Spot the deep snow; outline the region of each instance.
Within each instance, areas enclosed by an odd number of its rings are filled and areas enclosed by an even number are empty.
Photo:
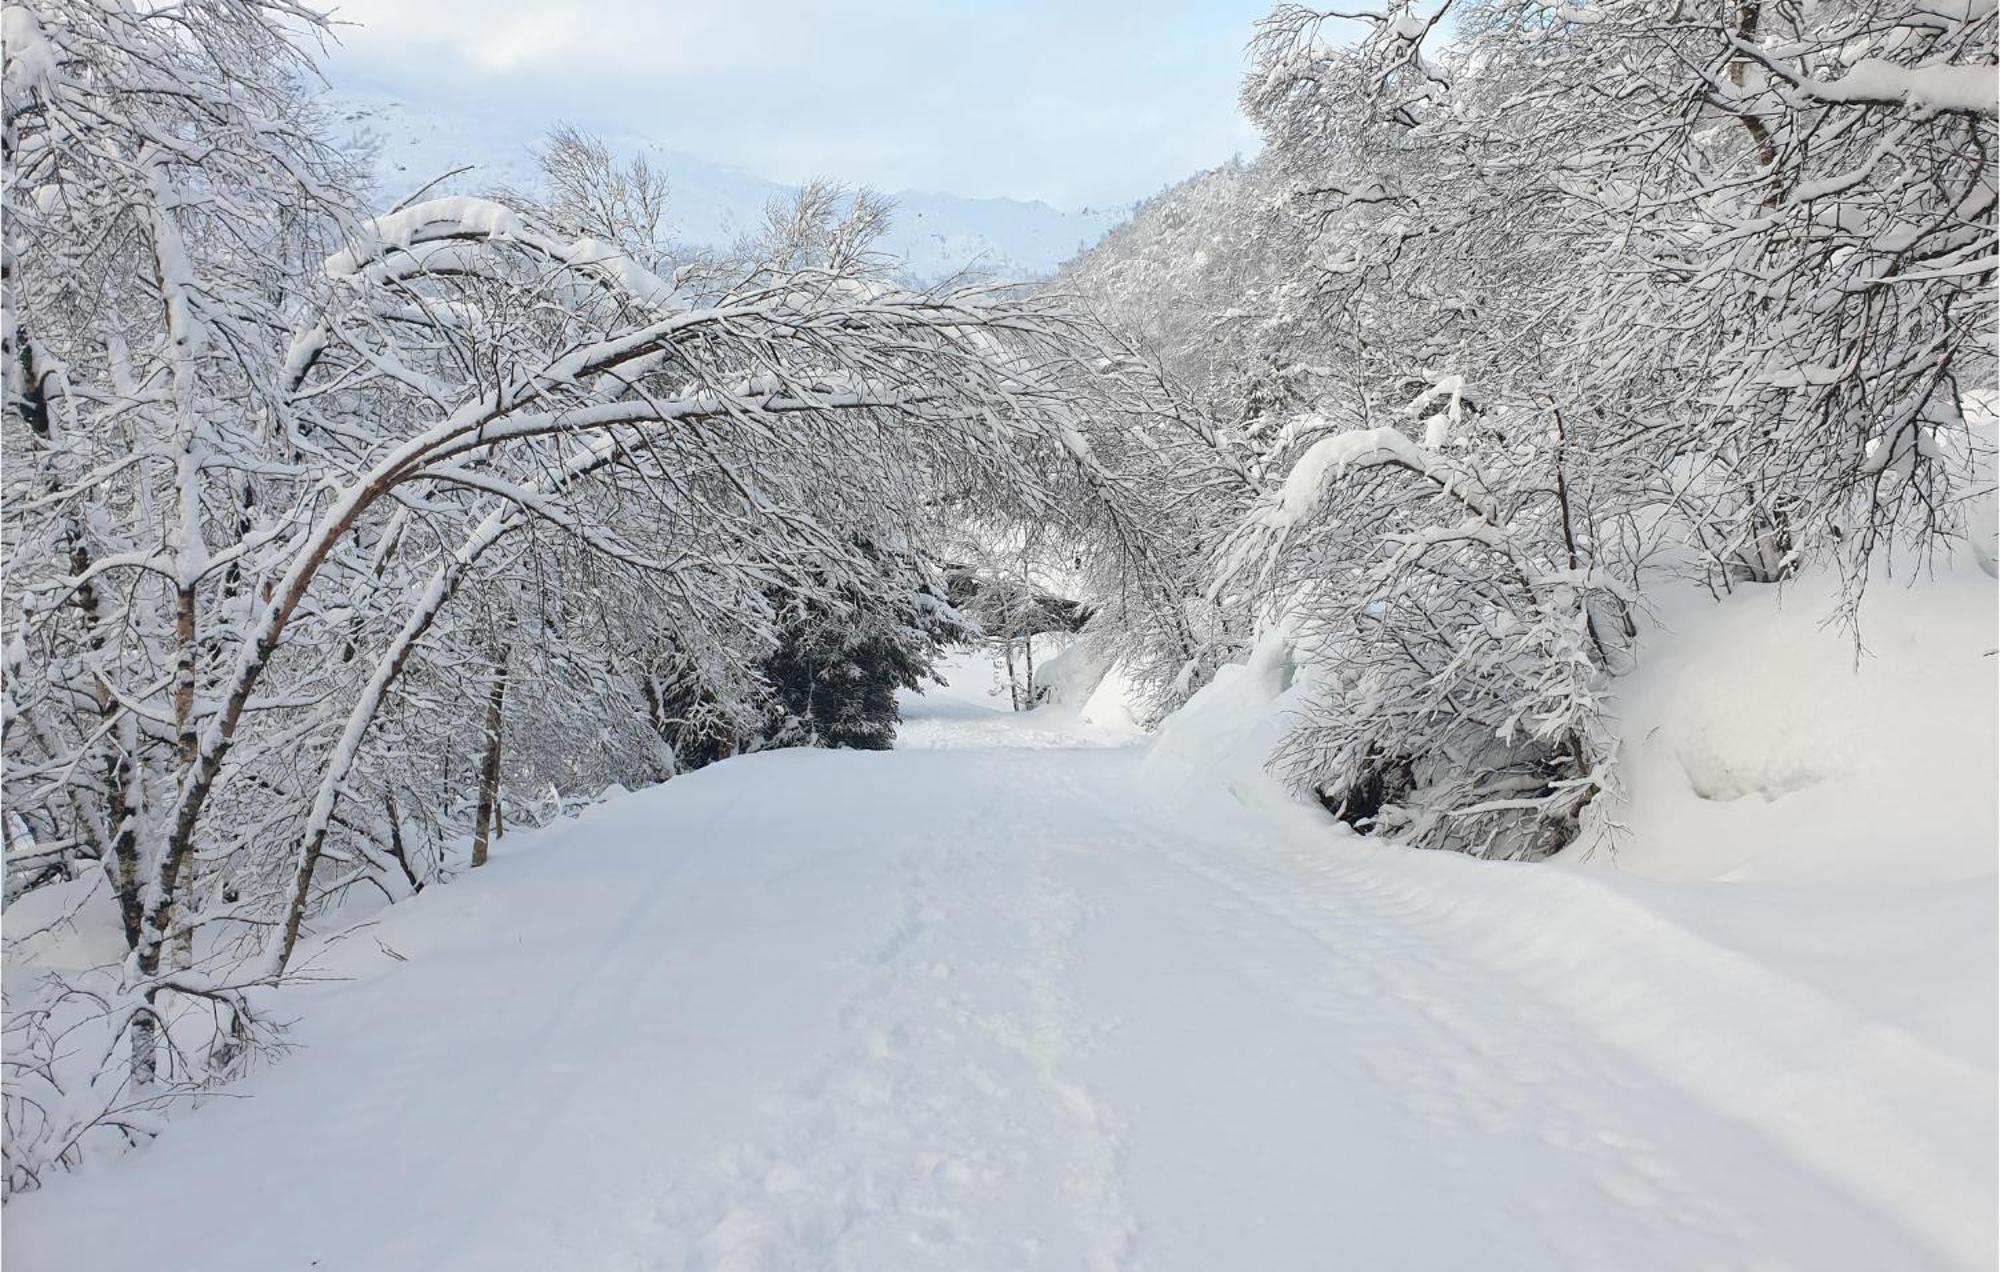
[[[970,663],[951,689],[910,704],[902,749],[886,754],[791,751],[742,757],[504,842],[492,863],[320,948],[322,983],[289,992],[299,1049],[173,1125],[156,1144],[16,1199],[4,1218],[10,1272],[530,1269],[1852,1269],[1856,1271],[1993,1265],[1992,871],[1876,889],[1647,879],[1603,862],[1512,867],[1373,847],[1249,775],[1206,770],[1197,745],[1285,687],[1234,671],[1149,750],[1110,711],[1006,713]],[[1882,997],[1899,979],[1934,1009],[1899,1018]]]

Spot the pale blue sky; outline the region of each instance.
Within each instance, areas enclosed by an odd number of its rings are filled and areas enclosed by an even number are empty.
[[[820,174],[875,187],[1042,199],[1067,208],[1129,201],[1258,144],[1235,104],[1246,43],[1270,0],[618,0],[343,0],[335,15],[361,25],[344,29],[327,68],[335,85],[385,89],[414,103],[518,120],[529,137],[559,118],[601,131],[645,134],[674,149],[787,182]]]

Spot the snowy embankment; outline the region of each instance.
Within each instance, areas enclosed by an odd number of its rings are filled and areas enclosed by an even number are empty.
[[[1688,592],[1657,622],[1643,667],[1619,684],[1622,793],[1594,834],[1549,864],[1523,866],[1401,851],[1350,835],[1311,867],[1404,907],[1463,956],[1500,971],[1709,1106],[1739,1120],[1862,1204],[1896,1216],[1930,1240],[1945,1266],[1992,1267],[1995,1247],[1997,757],[1994,581],[1966,562],[1910,587],[1881,582],[1868,598],[1860,635],[1834,620],[1834,581],[1816,576],[1784,589],[1752,587],[1717,604]],[[1276,640],[1224,675],[1164,728],[1149,763],[1180,781],[1213,774],[1247,802],[1289,803],[1250,759],[1275,748],[1287,713],[1308,693]]]
[[[782,752],[739,758],[505,843],[490,867],[390,910],[316,955],[323,982],[290,992],[298,1050],[172,1126],[156,1144],[16,1200],[5,1215],[9,1269],[277,1272],[282,1269],[1653,1268],[1989,1268],[1994,1260],[1994,679],[1990,583],[1949,581],[1876,601],[1860,676],[1801,588],[1780,613],[1770,591],[1687,614],[1625,691],[1630,830],[1616,856],[1530,867],[1401,852],[1353,838],[1246,765],[1290,691],[1278,660],[1230,670],[1150,746],[1134,746],[1109,689],[1080,711],[1003,712],[969,664],[949,691],[910,705],[905,748],[889,754]]]

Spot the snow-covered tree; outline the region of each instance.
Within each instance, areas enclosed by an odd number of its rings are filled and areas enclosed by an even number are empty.
[[[73,1156],[95,1126],[144,1133],[158,1099],[228,1077],[263,1033],[256,993],[290,970],[309,919],[356,885],[396,896],[438,880],[467,834],[483,849],[512,817],[688,765],[694,748],[756,733],[777,699],[767,669],[799,616],[901,616],[915,594],[856,544],[904,544],[915,562],[932,530],[959,515],[1059,517],[1157,611],[1174,606],[1143,492],[1091,448],[1155,409],[1154,388],[1101,355],[1093,330],[1050,303],[1002,291],[913,292],[891,282],[867,252],[883,207],[827,189],[773,213],[771,234],[736,259],[675,263],[659,241],[660,181],[564,134],[549,145],[552,199],[438,197],[363,216],[354,172],[319,140],[298,40],[316,20],[290,5],[211,0],[151,9],[49,3],[7,6],[6,798],[10,881],[98,880],[114,896],[129,953],[122,966],[43,985],[8,1010],[9,1185]],[[1080,427],[1072,384],[1119,408]]]
[[[1281,4],[1260,27],[1242,100],[1266,141],[1255,161],[1195,178],[1152,203],[1060,279],[1152,354],[1209,420],[1217,478],[1176,504],[1184,532],[1210,547],[1205,572],[1224,650],[1259,625],[1291,632],[1319,690],[1277,763],[1349,820],[1419,844],[1534,857],[1578,834],[1580,811],[1616,774],[1597,715],[1608,680],[1627,664],[1648,573],[1691,569],[1716,588],[1783,579],[1816,555],[1841,561],[1857,594],[1883,551],[1922,553],[1961,530],[1961,502],[1978,494],[1962,395],[1993,378],[1995,19],[1988,9],[1936,13],[1917,5],[1723,6],[1696,16],[1653,0],[1555,5],[1536,0],[1396,2],[1377,11],[1333,13]]]

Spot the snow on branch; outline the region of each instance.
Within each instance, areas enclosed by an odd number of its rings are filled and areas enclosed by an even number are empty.
[[[1292,466],[1278,492],[1275,504],[1264,513],[1265,524],[1281,530],[1296,526],[1320,504],[1330,484],[1345,476],[1350,469],[1396,466],[1428,480],[1490,522],[1496,515],[1490,496],[1478,488],[1475,481],[1437,453],[1420,445],[1392,427],[1378,427],[1342,432],[1315,442]],[[1319,417],[1309,417],[1298,422],[1301,429],[1325,424]]]
[[[453,258],[440,253],[462,244],[515,244],[579,272],[591,274],[641,304],[673,309],[684,305],[678,289],[615,246],[588,235],[567,241],[540,228],[520,212],[493,200],[468,196],[446,196],[420,202],[368,221],[356,241],[327,259],[324,270],[331,277],[342,279],[364,278],[377,285],[407,272],[421,272],[453,264]]]
[[[1837,79],[1823,79],[1787,71],[1758,50],[1759,59],[1786,78],[1798,92],[1824,103],[1902,107],[1921,113],[1962,114],[1991,118],[2000,115],[2000,64],[1990,62],[1969,64],[1942,63],[1911,67],[1873,56],[1859,60]]]

